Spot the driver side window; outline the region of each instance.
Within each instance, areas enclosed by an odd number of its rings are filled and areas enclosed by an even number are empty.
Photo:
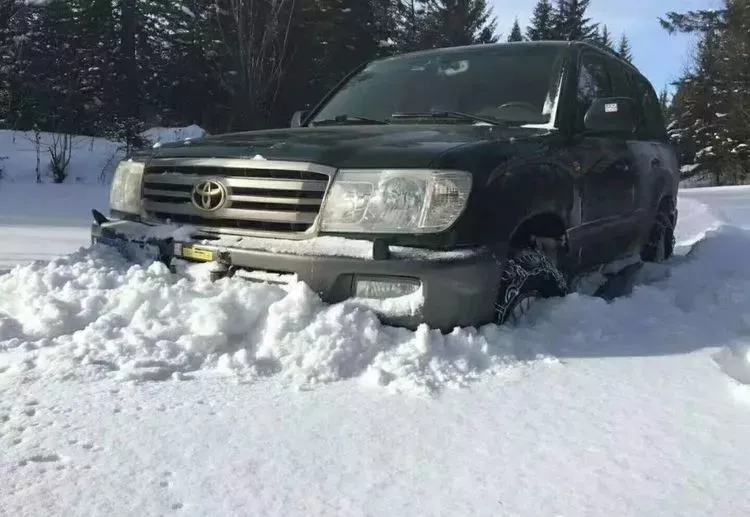
[[[594,100],[598,98],[609,97],[613,96],[613,91],[611,81],[607,69],[607,65],[604,59],[594,54],[588,53],[581,56],[577,86],[577,127],[582,130],[584,126],[584,116]]]

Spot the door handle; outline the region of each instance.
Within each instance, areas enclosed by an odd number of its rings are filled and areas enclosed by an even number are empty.
[[[651,165],[653,168],[660,167],[661,165],[661,160],[658,158],[653,158],[651,161]]]

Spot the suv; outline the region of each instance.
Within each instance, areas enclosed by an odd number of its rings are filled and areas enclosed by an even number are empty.
[[[583,42],[523,42],[430,50],[372,61],[355,70],[310,111],[295,113],[290,128],[234,133],[163,145],[129,156],[118,165],[111,188],[109,217],[95,210],[91,240],[119,248],[127,257],[147,256],[173,266],[175,259],[212,262],[215,279],[231,274],[263,282],[304,282],[326,302],[356,301],[374,310],[385,323],[414,328],[424,323],[440,330],[505,322],[523,315],[534,299],[566,295],[591,273],[614,264],[626,265],[666,259],[673,253],[678,183],[678,158],[668,142],[659,101],[650,83],[632,65],[607,52]]]

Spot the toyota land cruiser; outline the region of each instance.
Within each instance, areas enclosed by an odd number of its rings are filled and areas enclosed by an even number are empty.
[[[171,265],[177,260],[211,262],[216,278],[231,274],[265,282],[304,281],[327,302],[359,301],[372,308],[385,323],[413,328],[423,323],[442,330],[518,319],[534,299],[566,295],[584,275],[610,265],[664,260],[673,253],[679,163],[668,141],[658,99],[650,83],[634,66],[605,51],[583,42],[526,42],[429,50],[376,60],[352,72],[312,110],[295,113],[290,128],[227,134],[163,145],[129,156],[118,165],[111,188],[109,216],[93,210],[92,241],[118,247],[127,257],[146,256]]]

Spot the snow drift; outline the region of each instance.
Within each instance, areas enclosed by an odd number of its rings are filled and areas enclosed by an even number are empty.
[[[740,340],[750,333],[750,231],[723,225],[697,201],[681,202],[680,242],[698,240],[685,255],[674,257],[670,264],[645,267],[632,295],[610,302],[579,294],[540,303],[531,324],[516,328],[491,326],[457,329],[447,336],[423,326],[415,332],[381,325],[372,312],[352,302],[327,306],[302,282],[285,287],[250,283],[239,278],[210,282],[204,266],[193,266],[175,276],[160,264],[143,267],[126,263],[118,254],[106,248],[87,248],[52,260],[17,266],[0,278],[0,351],[6,351],[4,370],[64,378],[113,375],[123,379],[162,380],[200,374],[228,374],[249,381],[272,375],[299,388],[356,377],[365,383],[411,393],[434,393],[444,388],[464,386],[483,375],[505,373],[543,359],[551,363],[566,357],[681,354],[702,347]],[[724,352],[724,363],[747,365],[747,354]],[[749,369],[729,374],[740,382],[747,382]]]

